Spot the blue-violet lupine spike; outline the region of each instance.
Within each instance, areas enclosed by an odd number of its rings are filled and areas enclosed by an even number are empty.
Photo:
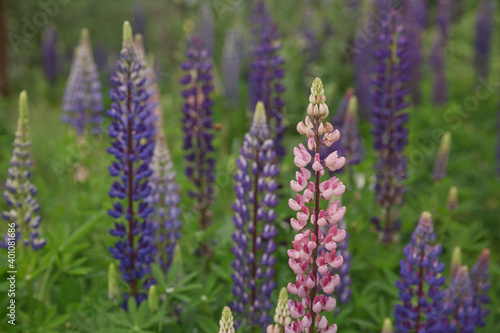
[[[451,21],[451,0],[438,0],[437,11],[437,26],[440,33],[444,38],[446,40],[448,39],[449,29]]]
[[[213,56],[215,51],[215,31],[214,18],[212,8],[212,4],[210,0],[200,0],[199,16],[199,20],[200,24],[197,30],[197,34],[200,35],[208,52]]]
[[[374,139],[374,147],[378,154],[378,160],[375,165],[377,181],[375,188],[377,201],[382,211],[381,216],[372,219],[375,225],[382,236],[384,243],[392,241],[399,227],[398,214],[399,207],[402,203],[405,189],[402,183],[407,174],[407,160],[403,153],[408,141],[408,131],[405,126],[408,121],[409,116],[406,110],[407,106],[406,97],[408,93],[405,87],[408,77],[407,41],[401,15],[398,11],[392,11],[382,22],[382,29],[378,39],[378,47],[375,53],[375,64],[372,85],[373,95],[372,122],[372,132]]]
[[[438,15],[437,20],[438,30],[432,48],[430,56],[430,63],[433,74],[433,96],[432,98],[435,105],[444,105],[448,100],[448,86],[446,76],[446,52],[448,36],[448,32],[450,23],[450,15],[451,5],[450,0],[439,0],[438,7]]]
[[[484,249],[481,253],[476,263],[473,267],[471,271],[471,278],[473,287],[474,297],[473,305],[476,309],[476,326],[483,327],[485,324],[485,317],[489,314],[489,310],[484,307],[490,302],[490,298],[487,294],[491,287],[490,281],[489,270],[490,252],[488,249]]]
[[[282,47],[279,38],[279,33],[277,25],[271,21],[266,7],[263,0],[258,0],[253,10],[252,19],[253,50],[249,78],[250,109],[255,110],[256,103],[260,101],[264,103],[270,128],[276,148],[275,148],[277,156],[280,160],[285,155],[286,151],[282,143],[284,137],[285,127],[283,117],[283,110],[285,103],[281,96],[286,89],[282,82],[285,74],[284,67],[284,58],[277,53]]]
[[[148,102],[149,95],[144,86],[146,81],[140,70],[146,65],[137,59],[132,38],[132,31],[129,23],[125,22],[123,28],[123,43],[115,74],[111,80],[110,96],[112,101],[111,107],[106,114],[112,118],[112,122],[108,129],[108,133],[112,140],[111,146],[106,150],[116,158],[109,167],[109,171],[112,176],[118,178],[113,182],[108,195],[116,201],[108,212],[111,217],[115,219],[115,227],[110,230],[111,235],[120,238],[110,250],[115,259],[120,261],[119,268],[125,281],[130,287],[130,296],[135,298],[138,304],[147,297],[138,284],[150,273],[150,265],[154,259],[156,249],[154,241],[154,225],[149,220],[150,215],[154,212],[154,208],[146,201],[152,191],[147,181],[152,173],[150,166],[155,146],[155,129],[152,125],[155,120],[152,114],[153,105]],[[129,295],[125,293],[124,298],[125,304]],[[126,223],[122,222],[125,218]]]
[[[2,213],[2,218],[9,223],[9,229],[15,229],[15,232],[9,231],[9,234],[4,236],[3,241],[0,246],[6,249],[12,246],[21,246],[30,247],[34,250],[38,250],[46,244],[46,240],[39,237],[38,228],[42,219],[39,213],[40,208],[36,199],[37,189],[31,182],[31,178],[32,162],[30,149],[31,145],[29,133],[29,120],[27,94],[25,90],[20,94],[19,101],[19,115],[15,137],[13,153],[8,171],[8,176],[5,182],[5,189],[3,193],[7,203],[8,209]]]
[[[468,268],[466,265],[459,267],[451,277],[449,285],[443,294],[443,314],[441,317],[441,323],[442,327],[440,332],[450,332],[471,333],[475,332],[475,325],[477,318],[477,308],[474,307],[474,293]]]
[[[179,81],[185,87],[181,94],[185,100],[183,107],[183,116],[182,120],[184,136],[183,148],[186,152],[185,157],[187,164],[185,170],[189,179],[196,188],[190,192],[190,196],[194,198],[196,207],[200,214],[201,229],[205,230],[211,222],[210,206],[214,198],[213,186],[215,178],[215,160],[213,156],[214,148],[213,144],[214,128],[212,117],[212,108],[214,103],[210,95],[213,90],[212,63],[209,52],[204,46],[202,39],[198,36],[192,36],[186,54],[187,59],[181,66],[185,74]]]
[[[432,332],[439,328],[442,300],[441,286],[445,283],[445,277],[441,274],[446,266],[438,260],[443,248],[437,243],[430,212],[423,212],[418,224],[412,235],[411,242],[403,249],[404,259],[400,261],[400,270],[401,280],[396,282],[399,293],[401,304],[397,304],[394,311],[395,323],[398,332]]]
[[[229,105],[233,107],[239,104],[240,97],[241,64],[243,53],[242,49],[243,45],[240,33],[230,29],[226,34],[224,43],[222,59],[222,70],[224,89],[225,96]]]
[[[57,47],[57,31],[54,25],[50,25],[45,28],[44,33],[42,39],[42,59],[44,72],[46,77],[51,85],[54,85],[57,79],[59,72],[58,54]]]
[[[263,103],[259,102],[256,107],[250,131],[245,135],[243,145],[240,151],[240,157],[236,160],[238,170],[234,177],[236,182],[235,188],[236,200],[232,206],[235,213],[233,220],[235,227],[235,231],[232,237],[234,241],[232,251],[235,256],[232,266],[235,270],[232,276],[234,284],[233,290],[234,298],[232,307],[236,317],[236,327],[243,326],[250,328],[267,327],[271,321],[269,313],[273,306],[270,296],[276,286],[274,266],[277,260],[274,256],[276,245],[274,239],[278,232],[274,222],[277,215],[274,209],[279,201],[275,193],[278,185],[275,179],[278,173],[278,168],[274,163],[276,157]]]
[[[474,59],[477,75],[484,78],[488,75],[491,49],[491,42],[493,30],[493,24],[494,4],[493,0],[481,0],[479,5],[476,22],[475,54],[475,58]]]
[[[83,135],[86,128],[93,134],[97,134],[101,132],[101,123],[103,119],[104,106],[102,101],[103,97],[101,89],[102,89],[96,64],[93,58],[88,29],[82,29],[79,45],[75,49],[70,73],[64,91],[62,108],[64,112],[62,120],[75,128],[79,136]]]
[[[153,172],[149,179],[149,183],[151,187],[151,193],[147,201],[154,207],[155,211],[151,217],[153,223],[156,230],[155,234],[157,250],[157,261],[166,274],[170,267],[173,258],[175,247],[180,236],[180,226],[181,228],[179,201],[180,203],[179,186],[175,180],[176,174],[174,170],[170,154],[165,137],[162,133],[157,139],[153,157],[150,167]]]

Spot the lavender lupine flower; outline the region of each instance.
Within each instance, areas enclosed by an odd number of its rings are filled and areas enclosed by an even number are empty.
[[[360,22],[358,24],[358,30],[356,31],[355,44],[356,50],[353,57],[354,76],[356,96],[358,97],[360,114],[367,116],[369,115],[373,107],[373,97],[371,91],[371,73],[373,65],[373,57],[376,41],[366,34],[371,23],[373,24],[367,10],[360,18]]]
[[[7,249],[13,246],[21,245],[37,250],[41,248],[46,244],[46,240],[39,237],[38,228],[42,219],[39,213],[39,207],[36,197],[38,190],[31,182],[31,176],[32,164],[30,148],[29,123],[28,104],[26,91],[21,91],[19,98],[19,115],[15,137],[13,154],[10,160],[10,166],[8,170],[8,177],[5,182],[5,189],[3,193],[7,203],[8,209],[2,213],[2,218],[8,222],[9,229],[8,234],[4,236],[3,241],[0,246]]]
[[[449,155],[451,142],[451,132],[445,132],[441,140],[437,155],[434,166],[433,175],[433,180],[438,181],[444,179],[446,176],[446,169],[448,162]]]
[[[338,275],[331,276],[330,268],[338,269],[342,266],[343,260],[342,256],[336,254],[337,243],[343,241],[346,235],[345,230],[339,229],[337,224],[344,216],[346,208],[340,206],[340,200],[329,203],[327,209],[320,209],[321,200],[329,201],[333,196],[341,196],[345,190],[345,186],[335,176],[321,182],[321,177],[325,172],[325,168],[332,172],[341,168],[345,162],[344,157],[339,157],[337,152],[332,153],[322,161],[320,157],[321,145],[329,146],[340,138],[339,130],[334,130],[331,123],[323,124],[323,119],[327,118],[329,113],[325,100],[323,85],[320,79],[316,78],[312,85],[305,123],[301,122],[296,126],[299,133],[308,137],[308,149],[314,151],[313,155],[301,144],[294,149],[294,164],[301,169],[296,172],[296,179],[290,182],[291,189],[296,193],[296,200],[289,198],[289,205],[291,209],[297,212],[297,218],[291,218],[291,224],[292,228],[301,232],[294,237],[293,248],[288,250],[289,265],[296,275],[296,283],[289,283],[287,288],[290,293],[299,296],[302,300],[289,300],[289,307],[292,318],[297,319],[284,329],[286,333],[300,333],[307,332],[334,333],[338,330],[336,324],[329,325],[327,319],[322,313],[333,311],[336,306],[336,300],[330,296],[341,281]],[[319,228],[329,228],[325,237]],[[309,166],[313,171],[309,171]]]
[[[236,328],[242,325],[248,327],[267,327],[270,323],[271,318],[268,311],[273,307],[270,297],[276,286],[274,279],[276,258],[274,256],[276,245],[273,238],[279,233],[273,223],[277,215],[273,208],[280,202],[274,193],[278,185],[275,179],[278,173],[278,168],[274,163],[276,157],[270,132],[263,103],[259,102],[254,113],[254,117],[250,131],[245,136],[239,157],[236,161],[239,169],[234,177],[236,182],[235,188],[236,199],[232,207],[235,212],[233,219],[235,230],[233,235],[234,245],[232,250],[235,255],[235,259],[232,265],[235,271],[232,276],[234,283],[233,291],[234,299],[232,308],[237,314]]]
[[[152,125],[155,119],[151,112],[154,106],[147,103],[149,95],[144,86],[146,79],[141,76],[141,69],[146,65],[137,59],[132,38],[132,31],[129,23],[125,22],[123,26],[123,39],[122,48],[115,75],[111,79],[112,87],[110,91],[110,96],[112,100],[111,109],[107,110],[107,115],[113,119],[112,123],[108,128],[109,135],[113,141],[107,151],[117,159],[109,166],[110,175],[119,178],[113,182],[109,192],[109,197],[117,199],[108,213],[115,221],[115,227],[109,231],[111,235],[119,238],[114,247],[110,247],[110,251],[115,259],[120,260],[119,268],[125,281],[130,287],[129,293],[139,303],[146,298],[146,294],[142,292],[139,284],[149,273],[150,265],[153,261],[156,249],[154,242],[154,225],[149,220],[150,215],[154,212],[154,208],[147,201],[151,191],[148,181],[152,173],[150,166],[155,146],[155,129]],[[125,217],[126,223],[120,222]]]
[[[412,1],[407,1],[405,5],[405,20],[409,29],[407,29],[408,33],[408,52],[407,52],[409,59],[409,74],[411,78],[408,83],[409,88],[413,104],[419,104],[421,101],[421,81],[423,61],[423,56],[422,52],[423,48],[422,43],[422,39],[425,29],[427,21],[427,7],[426,0],[416,0]]]
[[[253,43],[254,48],[250,67],[249,82],[250,106],[251,110],[255,110],[256,103],[260,101],[264,103],[271,132],[275,133],[273,137],[275,144],[277,156],[281,159],[285,155],[286,151],[282,144],[284,136],[285,127],[283,123],[283,109],[285,105],[284,101],[280,96],[286,90],[282,82],[284,75],[284,59],[278,53],[282,46],[279,40],[279,33],[276,24],[271,21],[263,0],[258,0],[253,11],[252,20],[253,27],[252,32],[254,38]]]
[[[200,221],[202,229],[206,229],[212,220],[209,208],[213,200],[213,191],[215,160],[212,156],[214,149],[212,142],[214,128],[212,120],[212,107],[214,103],[210,96],[213,89],[212,80],[212,64],[209,53],[204,47],[203,42],[199,36],[193,36],[186,52],[187,59],[181,66],[186,73],[180,81],[185,87],[181,95],[186,99],[183,108],[184,115],[182,120],[184,136],[183,148],[186,152],[185,158],[187,162],[186,173],[191,182],[196,186],[195,190],[190,191],[190,196],[194,198],[197,209],[200,213]]]
[[[434,74],[433,83],[433,102],[437,105],[442,105],[448,101],[448,89],[446,77],[446,48],[448,37],[448,32],[450,23],[451,7],[450,0],[439,0],[438,5],[438,11],[437,24],[438,28],[437,35],[435,38],[430,57],[430,62],[432,70]]]
[[[485,324],[485,317],[489,314],[489,310],[484,307],[490,302],[490,298],[487,294],[491,286],[489,279],[489,270],[490,252],[488,249],[484,249],[481,253],[476,263],[471,271],[471,279],[473,288],[474,296],[473,304],[476,309],[476,326],[483,327]]]
[[[240,34],[232,29],[226,34],[223,48],[222,63],[222,71],[224,88],[224,92],[230,106],[234,106],[238,105],[240,98],[241,61],[243,54],[242,49],[243,45]]]
[[[445,277],[441,274],[445,267],[443,263],[439,262],[439,256],[442,250],[441,246],[437,244],[430,213],[424,212],[421,216],[418,224],[412,235],[411,243],[405,247],[403,251],[405,258],[400,261],[400,268],[401,280],[396,283],[402,304],[397,304],[394,311],[395,323],[398,332],[434,332],[434,328],[438,333],[442,301],[442,294],[440,290],[441,286],[445,283]]]
[[[180,212],[179,204],[180,200],[179,187],[175,180],[176,175],[164,135],[163,134],[157,137],[154,153],[150,168],[154,171],[149,179],[151,191],[148,201],[154,207],[155,211],[151,218],[156,230],[157,261],[166,274],[170,267],[174,254],[175,246],[180,236],[180,231],[181,223],[179,218]]]
[[[231,311],[231,309],[227,306],[225,306],[223,310],[221,319],[219,322],[219,333],[235,333],[234,323],[233,318]]]
[[[50,85],[54,85],[57,79],[59,72],[59,68],[57,46],[57,32],[55,26],[49,25],[45,29],[42,39],[42,60],[44,72],[46,77],[50,84]]]
[[[288,307],[288,294],[287,289],[284,287],[280,290],[278,302],[276,308],[274,318],[274,325],[269,325],[266,330],[266,333],[283,333],[286,326],[290,325],[291,322],[290,311]]]
[[[474,59],[477,75],[484,78],[488,74],[490,58],[491,43],[494,21],[493,23],[494,5],[493,0],[481,0],[479,6],[477,15],[476,26],[475,53],[475,59]]]
[[[102,86],[99,80],[99,75],[96,64],[93,58],[88,29],[82,29],[79,45],[75,49],[70,74],[66,83],[63,99],[62,109],[65,113],[62,117],[63,121],[73,126],[80,137],[87,128],[91,133],[96,134],[101,132],[100,125],[103,119],[103,114],[104,106],[102,102],[103,96],[101,90]]]
[[[205,47],[211,55],[214,55],[215,47],[215,31],[214,18],[212,9],[212,5],[210,0],[201,0],[199,11],[199,16],[198,20],[200,24],[197,30],[198,34],[204,42]]]
[[[470,277],[469,271],[467,266],[462,266],[457,269],[455,273],[451,278],[450,284],[443,294],[443,302],[444,306],[443,315],[441,321],[443,327],[441,331],[446,332],[451,332],[470,333],[474,332],[478,309],[474,307],[474,293]]]
[[[408,78],[408,72],[407,41],[401,15],[398,11],[392,11],[382,22],[382,30],[379,36],[379,45],[375,53],[376,64],[374,70],[374,76],[372,84],[374,105],[372,111],[372,118],[374,142],[374,147],[378,154],[378,161],[375,166],[377,181],[375,189],[377,193],[376,199],[382,210],[381,216],[372,219],[378,231],[382,233],[384,243],[391,241],[399,228],[398,209],[402,202],[405,189],[401,182],[406,178],[407,160],[403,153],[408,141],[408,131],[405,126],[409,118],[408,114],[405,110],[408,105],[406,98],[407,92],[405,85]]]

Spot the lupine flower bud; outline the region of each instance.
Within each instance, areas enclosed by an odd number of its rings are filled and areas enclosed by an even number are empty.
[[[235,331],[233,321],[233,317],[231,311],[231,309],[227,306],[225,306],[223,310],[221,319],[219,323],[220,326],[219,333],[234,333]]]
[[[450,268],[451,276],[455,276],[458,269],[462,266],[462,262],[461,249],[460,247],[454,247],[452,254]]]
[[[266,330],[266,333],[280,333],[284,332],[285,326],[287,326],[291,323],[290,312],[288,306],[288,294],[287,290],[284,286],[280,292],[278,301],[275,312],[274,319],[275,325],[269,325]]]
[[[475,57],[474,59],[477,75],[484,78],[488,75],[491,49],[491,41],[493,29],[493,16],[495,12],[494,4],[493,0],[481,0],[479,4],[477,15],[476,26],[475,53]]]
[[[212,80],[212,64],[209,51],[204,46],[203,40],[198,36],[193,36],[186,51],[187,60],[180,67],[186,72],[180,81],[185,87],[181,95],[186,99],[183,108],[184,115],[182,120],[184,136],[183,148],[186,152],[185,157],[187,164],[185,173],[196,188],[188,193],[195,199],[195,207],[200,213],[200,223],[203,230],[207,228],[211,222],[211,216],[210,207],[214,199],[213,186],[215,178],[215,160],[212,155],[215,149],[213,145],[214,129],[212,118],[212,107],[214,103],[210,96],[213,89]]]
[[[149,288],[148,295],[148,305],[149,309],[151,312],[155,312],[158,311],[159,305],[159,296],[155,285],[153,285]]]
[[[458,205],[458,191],[457,187],[453,186],[449,189],[449,190],[447,202],[447,209],[450,211],[454,211],[457,209]]]
[[[129,293],[139,303],[146,298],[145,293],[141,292],[139,284],[149,273],[151,263],[154,259],[156,248],[154,241],[154,226],[150,219],[150,215],[154,212],[154,208],[147,202],[151,191],[148,181],[152,173],[150,166],[155,146],[155,118],[151,110],[155,107],[148,102],[149,94],[145,86],[146,79],[143,75],[145,63],[138,58],[132,40],[132,30],[129,23],[125,22],[123,26],[123,39],[122,48],[115,75],[111,79],[112,86],[110,93],[112,104],[107,113],[112,119],[112,124],[107,128],[112,141],[107,151],[116,158],[108,168],[111,175],[117,178],[110,187],[109,196],[116,200],[108,213],[115,221],[115,226],[110,231],[110,235],[120,238],[110,250],[115,259],[120,260],[120,268],[123,278],[130,288]],[[149,287],[150,280],[144,279],[145,289]],[[129,295],[125,294],[124,306]]]
[[[471,274],[474,295],[474,299],[473,304],[475,308],[476,317],[475,324],[476,326],[483,327],[485,324],[485,317],[489,314],[489,310],[484,307],[490,302],[490,297],[488,296],[488,292],[491,286],[490,282],[489,269],[490,253],[489,249],[484,249],[481,253],[476,263],[472,269]]]
[[[393,333],[393,327],[391,319],[385,317],[383,325],[381,332],[382,333]]]
[[[108,298],[113,300],[116,301],[120,294],[118,276],[118,272],[115,264],[114,263],[110,263],[108,270]]]
[[[443,327],[440,331],[447,332],[474,332],[474,328],[477,320],[477,310],[474,305],[474,293],[471,282],[469,271],[467,266],[462,266],[457,269],[455,273],[451,278],[450,284],[443,294],[443,314],[441,322]]]
[[[9,235],[4,235],[3,240],[0,244],[0,246],[6,249],[12,246],[20,246],[31,247],[34,251],[42,248],[45,244],[47,240],[39,238],[38,228],[42,219],[39,213],[40,208],[36,198],[38,190],[31,182],[32,161],[30,149],[31,145],[29,131],[30,131],[29,124],[28,103],[26,91],[21,91],[19,98],[19,116],[15,136],[13,154],[10,160],[10,166],[8,169],[8,176],[5,182],[5,187],[3,195],[6,200],[8,209],[2,213],[2,218],[9,223],[9,230],[14,223],[15,232],[9,231]]]
[[[285,127],[283,119],[283,110],[285,103],[281,96],[284,92],[285,88],[282,82],[285,74],[284,67],[284,59],[278,53],[282,46],[279,39],[279,33],[277,25],[271,21],[271,20],[264,1],[256,1],[252,16],[252,20],[253,50],[249,73],[249,89],[250,109],[254,111],[256,105],[260,100],[264,104],[271,133],[274,133],[273,138],[277,156],[282,159],[286,152],[282,142],[284,137]]]
[[[374,77],[372,85],[374,93],[373,97],[374,105],[372,111],[372,118],[374,141],[374,147],[378,154],[378,160],[375,165],[377,181],[375,188],[377,194],[376,198],[382,212],[380,216],[372,219],[377,229],[381,234],[384,243],[392,241],[399,227],[399,208],[403,201],[403,195],[405,189],[402,183],[407,174],[407,160],[403,153],[408,141],[408,131],[405,126],[410,116],[405,110],[409,104],[404,100],[408,92],[405,87],[408,75],[407,42],[404,23],[399,11],[392,11],[382,22],[382,28],[379,38],[379,46],[375,52],[376,64],[374,68]]]
[[[323,86],[320,79],[316,78],[312,86],[309,100],[308,115],[304,124],[298,125],[299,133],[303,134],[305,128],[305,136],[312,132],[308,148],[313,151],[312,155],[302,144],[294,149],[294,163],[301,170],[296,172],[296,179],[290,182],[292,190],[297,193],[296,198],[289,199],[289,207],[298,213],[296,217],[291,219],[291,227],[301,232],[295,235],[292,249],[288,250],[289,265],[296,275],[296,282],[288,284],[287,290],[292,294],[298,295],[302,300],[289,300],[289,308],[291,316],[297,320],[286,327],[285,332],[289,333],[294,332],[300,333],[304,331],[313,332],[332,333],[337,331],[337,327],[334,323],[330,327],[322,311],[329,312],[334,310],[336,306],[336,300],[330,296],[338,285],[340,281],[340,276],[330,274],[330,268],[338,269],[342,266],[343,260],[342,256],[336,254],[337,244],[343,241],[346,235],[345,230],[339,229],[337,225],[342,219],[346,211],[345,207],[340,207],[340,201],[328,202],[333,195],[340,196],[345,192],[345,186],[335,176],[321,183],[320,179],[325,173],[324,168],[333,171],[340,169],[345,164],[345,158],[339,157],[337,152],[332,152],[322,163],[320,157],[321,144],[325,142],[325,138],[333,134],[333,127],[323,125],[322,119],[328,115]],[[320,209],[321,200],[327,201],[328,205],[326,209]],[[320,227],[327,227],[326,237],[321,231]],[[315,174],[309,170],[310,166]],[[327,126],[330,132],[326,131]]]
[[[270,132],[263,103],[258,102],[256,108],[250,131],[245,135],[243,145],[240,151],[240,156],[236,161],[239,168],[234,177],[236,183],[234,187],[236,194],[236,199],[232,207],[235,212],[233,219],[235,231],[232,237],[234,241],[232,251],[235,256],[232,266],[235,271],[232,276],[234,284],[233,290],[234,298],[232,307],[237,315],[236,328],[242,325],[250,327],[267,327],[271,320],[268,312],[272,307],[270,296],[276,285],[274,278],[274,266],[277,260],[274,256],[276,245],[274,239],[279,231],[273,223],[277,215],[274,209],[279,202],[278,198],[274,192],[278,186],[275,180],[278,170],[275,161],[276,154],[273,149],[273,141],[270,136]]]
[[[437,156],[435,162],[433,174],[433,180],[438,181],[444,179],[446,176],[446,169],[448,161],[450,149],[451,141],[451,132],[445,132],[441,140]]]
[[[86,128],[93,134],[101,132],[100,124],[102,123],[104,106],[102,100],[101,84],[99,80],[99,74],[93,56],[88,29],[82,29],[79,45],[75,49],[70,73],[64,91],[62,108],[64,112],[62,120],[75,128],[79,136],[83,135]]]
[[[399,290],[399,297],[402,304],[397,304],[394,311],[395,325],[397,330],[403,332],[426,332],[430,329],[439,327],[442,299],[441,286],[445,283],[445,278],[442,274],[445,267],[443,263],[439,262],[439,256],[442,250],[441,246],[437,244],[430,213],[423,212],[416,228],[412,235],[411,243],[405,247],[403,251],[405,259],[400,261],[400,267],[401,281],[397,281],[396,285]]]

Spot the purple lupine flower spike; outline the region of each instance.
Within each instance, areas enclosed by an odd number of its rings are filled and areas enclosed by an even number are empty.
[[[229,105],[233,107],[239,104],[240,98],[241,61],[243,54],[242,48],[243,46],[240,33],[239,33],[231,29],[226,35],[224,43],[222,59],[222,69],[224,89],[225,96]]]
[[[403,251],[405,258],[400,261],[400,268],[401,280],[396,283],[399,293],[401,304],[397,304],[394,311],[395,323],[398,332],[431,332],[431,329],[438,328],[440,319],[442,299],[441,287],[445,282],[445,278],[442,274],[445,267],[443,263],[439,262],[439,257],[442,250],[441,246],[437,244],[430,213],[424,212],[421,216],[418,224],[412,235],[410,244],[405,247]]]
[[[281,96],[285,90],[285,88],[282,82],[284,77],[284,59],[278,53],[282,46],[279,40],[279,32],[276,24],[271,22],[269,14],[263,0],[257,0],[252,16],[252,22],[253,48],[252,61],[250,65],[249,85],[250,103],[250,109],[255,110],[256,104],[260,101],[264,103],[271,132],[275,143],[277,156],[282,159],[286,152],[282,143],[284,136],[285,127],[283,121],[283,110],[285,103]]]
[[[468,267],[464,265],[457,268],[452,276],[448,287],[443,294],[443,315],[441,320],[442,332],[450,332],[473,333],[477,317],[477,308],[474,307],[474,293],[469,272]]]
[[[377,194],[376,199],[382,211],[381,216],[372,219],[377,229],[381,233],[384,243],[392,241],[399,227],[398,210],[403,201],[404,187],[401,182],[406,178],[407,160],[403,153],[408,141],[408,131],[405,126],[409,118],[408,114],[405,110],[408,105],[406,101],[407,91],[405,87],[408,75],[407,41],[401,15],[398,11],[392,11],[382,22],[382,30],[379,36],[379,44],[375,54],[376,63],[374,69],[374,76],[372,84],[374,105],[372,111],[372,118],[374,142],[374,147],[378,154],[378,161],[375,166],[377,180],[375,189]]]
[[[148,200],[150,204],[154,207],[155,211],[151,218],[156,230],[157,261],[166,274],[170,267],[173,258],[175,247],[180,236],[180,226],[181,228],[179,201],[180,203],[179,186],[175,180],[176,174],[173,169],[173,165],[166,140],[163,134],[157,136],[153,159],[150,166],[153,172],[149,179],[149,183],[151,187],[151,193]]]
[[[484,249],[481,253],[476,263],[471,271],[471,279],[473,287],[474,296],[473,305],[476,310],[476,318],[475,325],[481,327],[485,326],[485,317],[489,314],[489,310],[484,307],[490,302],[490,298],[487,293],[491,287],[489,273],[489,269],[490,253],[489,249]]]
[[[235,189],[236,199],[232,207],[235,212],[233,220],[236,229],[232,237],[234,241],[233,251],[235,258],[232,265],[235,271],[232,276],[234,284],[233,291],[235,298],[232,306],[236,319],[236,327],[244,326],[249,328],[266,327],[270,324],[271,319],[269,312],[273,306],[270,297],[276,286],[274,279],[276,258],[273,256],[277,246],[273,238],[278,234],[278,230],[273,223],[277,215],[273,208],[280,202],[274,192],[278,187],[278,183],[274,180],[278,173],[278,168],[274,163],[276,157],[263,103],[259,102],[256,107],[250,131],[245,135],[243,145],[240,151],[240,156],[236,161],[239,169],[234,177],[236,181]]]
[[[212,5],[210,0],[201,0],[200,4],[199,13],[199,20],[200,24],[197,30],[197,34],[200,35],[208,52],[213,56],[215,51],[215,31],[214,18],[212,9]]]
[[[123,43],[115,74],[111,80],[112,87],[110,93],[112,104],[106,114],[112,118],[112,122],[108,129],[109,135],[112,139],[111,146],[106,150],[116,158],[108,168],[111,175],[118,178],[113,182],[108,195],[116,200],[108,214],[115,219],[115,227],[109,231],[111,235],[120,238],[110,250],[114,258],[120,261],[119,268],[125,281],[130,286],[129,295],[125,294],[125,299],[130,296],[135,298],[138,303],[145,299],[146,295],[139,284],[149,273],[150,265],[153,261],[156,250],[154,242],[154,225],[148,219],[155,210],[147,201],[151,191],[148,181],[153,172],[150,167],[155,145],[155,129],[153,125],[155,118],[152,114],[153,105],[148,102],[149,95],[145,88],[146,78],[142,77],[144,63],[138,60],[132,39],[132,31],[129,23],[125,22],[123,26]],[[123,217],[127,223],[122,222]]]
[[[37,250],[41,248],[46,244],[46,240],[39,237],[38,228],[42,219],[39,213],[40,208],[36,199],[37,189],[31,182],[31,174],[32,164],[30,146],[28,104],[26,91],[22,91],[19,97],[19,115],[14,143],[13,155],[10,161],[10,166],[8,170],[8,177],[5,182],[5,188],[3,195],[7,202],[8,210],[2,212],[2,218],[9,223],[9,229],[15,229],[15,232],[9,231],[9,234],[4,236],[3,241],[0,246],[6,249],[12,246],[18,246],[22,245]]]
[[[434,104],[439,105],[445,104],[448,100],[448,88],[446,76],[446,47],[448,38],[451,10],[451,5],[450,0],[439,0],[438,7],[438,11],[437,24],[438,28],[437,35],[435,38],[430,57],[430,65],[434,74],[433,85],[433,100]]]
[[[212,119],[212,107],[214,103],[210,96],[213,90],[212,79],[212,64],[209,52],[205,49],[202,39],[198,36],[193,36],[186,52],[187,59],[181,66],[186,73],[179,82],[186,87],[181,94],[185,100],[183,107],[184,115],[182,119],[184,136],[183,148],[186,152],[185,158],[187,162],[186,173],[191,182],[195,185],[195,189],[190,192],[190,196],[194,198],[197,209],[200,213],[200,221],[201,227],[204,231],[211,222],[210,206],[214,199],[213,186],[215,178],[215,161],[213,157],[214,147],[212,142],[214,137],[214,127]]]
[[[42,59],[44,72],[46,77],[51,85],[54,85],[57,79],[59,72],[58,54],[57,47],[57,31],[55,26],[50,25],[46,27],[42,38]]]
[[[435,162],[434,167],[433,173],[432,177],[434,181],[438,181],[444,179],[446,176],[446,167],[447,167],[450,150],[451,140],[451,132],[445,132],[441,140],[441,141]]]
[[[65,112],[61,119],[75,128],[79,136],[83,135],[85,130],[89,130],[93,135],[101,132],[101,123],[103,119],[104,106],[102,102],[103,96],[101,90],[102,86],[99,80],[99,75],[96,64],[93,57],[88,29],[82,29],[79,45],[75,49],[70,74],[66,83],[63,99],[62,109]]]
[[[408,28],[408,52],[407,52],[409,59],[409,74],[411,78],[408,83],[413,104],[419,104],[421,101],[421,84],[423,60],[422,47],[422,38],[427,22],[427,7],[426,0],[406,1],[404,13]]]
[[[494,21],[493,23],[494,5],[493,0],[480,0],[479,6],[477,14],[476,27],[475,52],[475,57],[474,59],[477,75],[484,78],[488,75],[491,49],[491,44]]]

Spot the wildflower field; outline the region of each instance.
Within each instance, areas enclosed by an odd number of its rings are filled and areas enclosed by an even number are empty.
[[[151,332],[247,333],[424,332],[500,332],[500,5],[495,0],[320,0],[280,1],[266,0],[70,1],[64,0],[0,1],[0,178],[2,219],[0,226],[0,332],[79,332],[100,333]]]

